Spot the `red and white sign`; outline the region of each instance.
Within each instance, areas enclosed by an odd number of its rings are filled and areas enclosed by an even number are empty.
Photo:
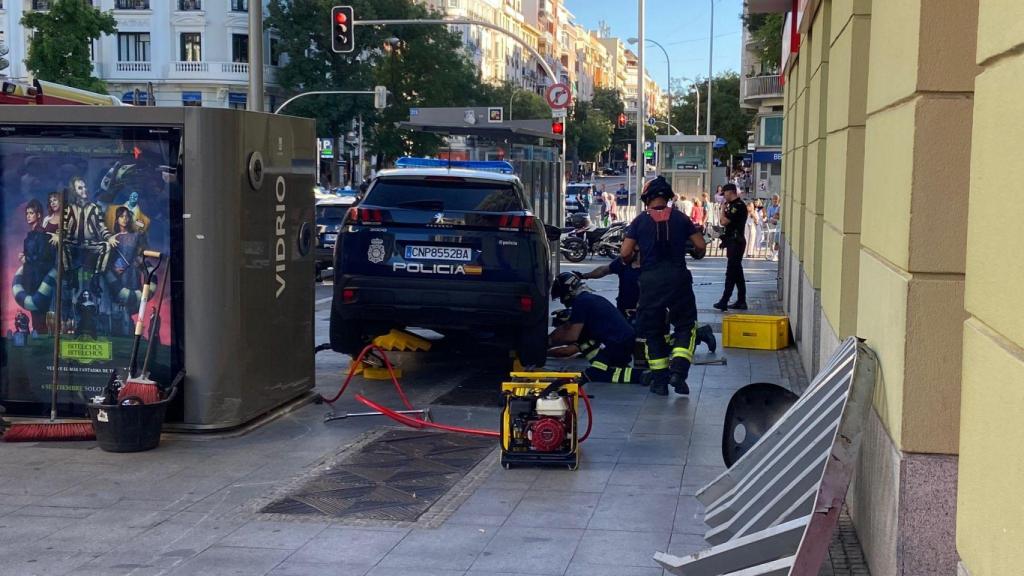
[[[570,106],[572,98],[570,88],[567,84],[561,83],[557,83],[549,86],[545,92],[545,98],[548,104],[553,110],[566,109]]]

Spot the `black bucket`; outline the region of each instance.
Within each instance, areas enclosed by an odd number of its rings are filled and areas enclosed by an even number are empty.
[[[150,450],[159,445],[163,423],[168,405],[175,397],[178,387],[174,386],[166,399],[152,404],[124,405],[104,405],[88,404],[88,410],[100,449],[110,452],[136,452]]]

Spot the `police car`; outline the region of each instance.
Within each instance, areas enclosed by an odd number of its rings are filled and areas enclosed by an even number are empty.
[[[317,200],[315,210],[317,236],[316,263],[316,278],[320,281],[322,272],[333,265],[334,247],[344,219],[349,208],[356,202],[357,198],[354,194],[338,195],[331,194]]]
[[[468,335],[475,339],[489,336],[517,351],[522,364],[542,366],[546,356],[550,273],[548,240],[543,225],[531,212],[520,181],[508,162],[475,162],[401,158],[396,169],[379,171],[360,203],[348,210],[335,247],[335,279],[330,330],[332,349],[345,354],[356,354],[374,337],[395,328],[420,327],[448,335]]]

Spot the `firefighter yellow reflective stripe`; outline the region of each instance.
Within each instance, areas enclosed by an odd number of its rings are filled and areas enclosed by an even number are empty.
[[[609,369],[609,366],[602,362],[596,361],[591,363],[591,366],[598,370],[600,370],[605,371]]]
[[[600,351],[599,349],[595,349],[585,353],[585,358],[588,360],[592,360],[597,356]]]
[[[686,348],[676,346],[672,350],[672,358],[683,358],[692,362],[696,344],[696,324],[691,328],[691,332],[688,345]]]
[[[620,377],[622,373],[623,369],[621,368],[615,368],[612,375],[612,380],[611,378],[612,383],[616,383],[621,382]]]
[[[622,382],[623,382],[627,383],[632,381],[632,375],[633,369],[628,367],[624,369]]]
[[[669,365],[669,358],[659,358],[655,359],[649,358],[648,361],[649,368],[652,370],[661,370],[668,369]]]

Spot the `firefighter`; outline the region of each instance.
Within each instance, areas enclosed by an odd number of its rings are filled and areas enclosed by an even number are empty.
[[[591,364],[584,372],[584,381],[596,381],[616,383],[638,383],[642,382],[643,372],[631,368],[632,352],[635,342],[635,331],[618,310],[605,298],[588,291],[578,275],[563,271],[554,281],[551,291],[551,300],[559,300],[571,311],[566,321],[557,327],[549,336],[549,355],[556,357],[570,357],[581,353]]]
[[[697,340],[697,311],[691,275],[686,266],[685,257],[688,251],[695,260],[703,258],[706,248],[703,236],[689,218],[679,210],[673,210],[668,204],[674,197],[673,189],[664,178],[660,176],[647,183],[640,198],[647,208],[631,222],[627,229],[621,251],[621,258],[628,263],[641,255],[640,297],[637,321],[637,328],[641,337],[645,338],[651,393],[666,396],[670,384],[677,394],[689,394],[687,379]],[[669,325],[673,331],[669,339]]]
[[[625,264],[622,260],[617,258],[607,265],[600,266],[588,272],[579,274],[580,279],[597,279],[612,275],[618,276],[618,293],[616,299],[616,306],[619,311],[628,321],[632,322],[635,318],[640,289],[639,284],[640,270],[637,262],[630,264]]]

